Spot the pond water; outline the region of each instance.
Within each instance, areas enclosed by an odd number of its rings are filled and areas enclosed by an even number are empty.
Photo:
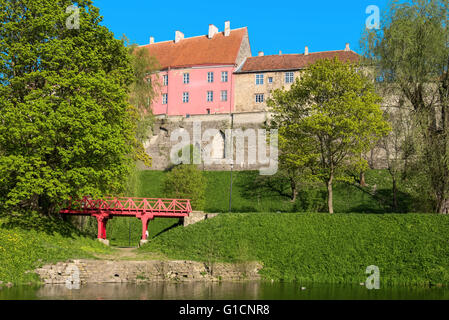
[[[169,283],[157,282],[148,284],[93,284],[83,285],[78,289],[69,289],[62,285],[26,286],[17,286],[10,288],[4,288],[0,290],[0,300],[111,300],[203,300],[429,300],[449,300],[449,288],[408,288],[404,287],[388,288],[382,288],[378,290],[369,290],[362,286],[345,286],[311,285],[302,290],[300,285],[292,283],[246,282],[233,282],[211,283],[198,282],[188,283]]]

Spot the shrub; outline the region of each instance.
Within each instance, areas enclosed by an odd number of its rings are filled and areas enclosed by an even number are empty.
[[[174,198],[191,199],[192,208],[196,210],[204,210],[205,198],[206,180],[201,171],[194,165],[187,165],[183,164],[175,167],[166,175],[164,182],[164,191],[167,197]]]

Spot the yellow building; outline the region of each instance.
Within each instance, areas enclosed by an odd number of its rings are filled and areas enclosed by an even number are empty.
[[[235,101],[234,108],[235,112],[243,112],[266,111],[267,107],[266,101],[271,95],[272,90],[284,87],[285,89],[289,89],[296,78],[299,77],[303,69],[321,59],[332,59],[336,57],[340,60],[355,63],[359,61],[359,55],[350,49],[347,43],[345,50],[309,53],[306,46],[304,54],[289,54],[269,55],[265,56],[261,51],[257,57],[248,57],[240,67],[234,72],[235,76]]]

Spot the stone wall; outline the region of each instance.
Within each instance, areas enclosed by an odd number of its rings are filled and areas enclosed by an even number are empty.
[[[155,123],[153,135],[147,142],[145,146],[147,152],[153,159],[153,164],[152,168],[141,166],[141,169],[148,170],[165,170],[171,168],[173,165],[170,160],[170,151],[179,141],[170,141],[170,137],[174,130],[181,128],[186,129],[190,136],[192,146],[193,144],[193,122],[201,122],[201,136],[208,129],[216,129],[220,132],[219,136],[213,138],[208,141],[202,141],[199,148],[203,149],[208,144],[212,143],[216,149],[216,155],[221,153],[226,156],[221,148],[225,148],[225,130],[231,128],[232,117],[234,129],[240,129],[244,132],[247,129],[258,129],[263,128],[271,116],[268,112],[263,111],[259,112],[252,112],[229,114],[194,115],[187,118],[180,116],[158,116]],[[369,152],[366,156],[371,168],[379,169],[386,168],[387,164],[386,157],[386,151],[378,147]],[[239,171],[246,170],[258,170],[267,165],[253,164],[248,164],[248,152],[257,153],[257,150],[248,147],[247,139],[245,137],[244,151],[243,149],[245,160],[243,163],[234,163],[233,170]],[[211,164],[206,164],[202,163],[198,165],[199,168],[208,171],[230,171],[230,165],[228,159],[216,159],[217,163]],[[235,158],[236,150],[234,146],[234,160]],[[269,151],[265,152],[268,156]]]
[[[186,227],[186,226],[194,224],[204,220],[211,219],[217,216],[219,214],[215,213],[205,213],[202,211],[192,211],[194,212],[190,213],[188,217],[184,217],[183,222],[183,226]]]
[[[285,83],[285,72],[260,72],[258,73],[235,73],[235,99],[234,108],[235,112],[244,112],[267,111],[267,99],[271,97],[271,91],[277,89],[283,88],[289,90],[292,84]],[[264,83],[261,85],[256,85],[255,78],[257,74],[264,74]],[[264,94],[264,102],[260,103],[256,102],[255,97],[256,94]],[[300,71],[294,71],[294,79],[300,77]],[[273,78],[273,82],[269,84],[268,80],[269,76]]]
[[[195,147],[203,150],[209,144],[213,144],[214,147],[213,154],[221,156],[214,159],[214,164],[208,164],[202,163],[198,165],[200,169],[209,170],[230,170],[230,165],[225,152],[226,137],[225,136],[226,130],[231,128],[231,124],[233,121],[233,128],[242,130],[253,129],[257,132],[257,129],[263,128],[270,115],[265,112],[253,112],[249,113],[202,115],[195,115],[188,118],[180,116],[171,116],[166,118],[163,116],[157,117],[154,127],[153,135],[146,144],[145,148],[147,152],[153,159],[153,164],[152,168],[142,167],[142,169],[153,170],[164,170],[174,166],[170,159],[170,153],[172,149],[179,141],[171,141],[170,137],[175,130],[182,128],[187,131],[191,140],[190,143],[194,146],[194,141],[193,132],[194,122],[201,123],[201,138],[207,129],[218,129],[218,135],[206,141],[199,141]],[[257,154],[257,151],[249,147],[245,138],[244,151],[244,162],[234,164],[234,170],[258,170],[261,166],[257,164],[248,164],[248,151]],[[237,152],[234,147],[234,154]]]
[[[247,280],[259,280],[260,277],[258,273],[262,266],[259,262],[248,262],[236,264],[222,263],[205,263],[190,261],[136,261],[114,260],[93,260],[83,259],[81,260],[70,260],[66,262],[59,262],[53,265],[46,265],[34,271],[40,276],[41,281],[47,284],[66,284],[67,279],[75,279],[74,274],[79,271],[79,276],[80,284],[95,283],[130,283],[160,281],[172,281],[176,282],[191,281],[224,281]]]

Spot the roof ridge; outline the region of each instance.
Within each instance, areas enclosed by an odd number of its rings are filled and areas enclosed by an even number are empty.
[[[281,53],[283,54],[273,54],[269,55],[257,56],[249,57],[252,58],[268,57],[275,56],[284,56],[288,55],[307,56],[303,53],[285,53],[287,54]],[[358,55],[359,54],[352,50],[348,51],[345,51],[344,49],[342,50],[329,50],[325,51],[309,52],[308,56],[309,55],[324,53],[343,52],[351,52]]]
[[[200,37],[208,36],[208,34],[204,34],[202,35],[194,36],[182,39],[182,41]],[[173,40],[166,40],[153,43],[153,45],[167,42],[172,42],[175,40],[171,39]],[[233,29],[229,30],[232,31],[230,32],[242,29],[247,28],[246,25],[245,27],[235,28],[237,29]],[[141,45],[138,47],[148,46],[152,44],[147,44],[145,45]],[[222,33],[225,31],[221,31],[216,34],[220,33]],[[214,36],[215,38],[215,35]]]

